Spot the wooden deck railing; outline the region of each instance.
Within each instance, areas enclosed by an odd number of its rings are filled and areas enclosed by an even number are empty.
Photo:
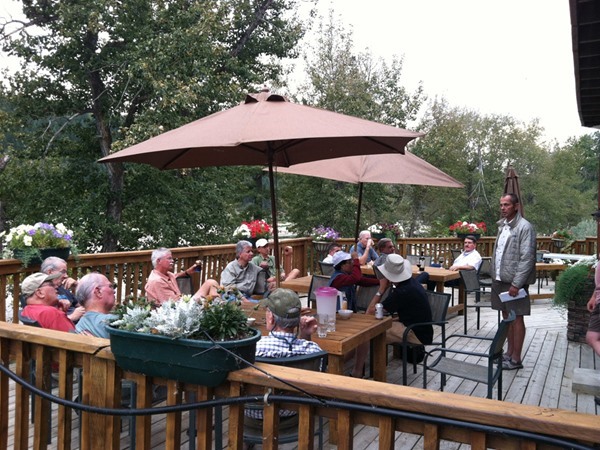
[[[298,386],[311,396],[322,399],[324,403],[299,406],[301,423],[309,423],[316,414],[337,421],[337,436],[330,436],[340,449],[353,449],[353,426],[360,424],[378,428],[379,449],[394,449],[395,430],[424,436],[424,449],[438,449],[441,440],[470,444],[472,449],[499,448],[558,448],[536,443],[536,434],[567,440],[587,446],[600,442],[597,416],[550,408],[530,406],[395,385],[313,372],[308,378],[296,369],[264,364],[258,365],[270,376],[250,367],[230,374],[227,382],[214,390],[194,385],[184,385],[172,380],[155,380],[139,374],[123,373],[116,365],[107,340],[0,322],[0,355],[3,365],[25,380],[29,380],[30,360],[35,360],[36,386],[50,393],[50,371],[54,360],[60,386],[52,392],[62,399],[73,399],[73,371],[81,367],[81,404],[104,408],[119,408],[121,396],[120,381],[124,376],[137,384],[137,408],[150,408],[152,401],[152,387],[154,383],[167,384],[167,406],[184,404],[184,396],[193,391],[196,401],[218,398],[233,398],[268,389],[291,391],[282,381]],[[75,431],[79,433],[81,449],[105,448],[120,449],[119,416],[81,412],[81,428],[73,427],[74,413],[66,406],[58,406],[58,419],[53,421],[50,430],[48,401],[37,399],[33,424],[29,420],[29,393],[17,384],[12,405],[7,374],[0,373],[0,448],[9,448],[9,436],[14,438],[12,449],[46,448],[49,430],[54,434],[56,449],[76,449],[78,440]],[[147,449],[156,446],[168,449],[180,449],[185,426],[181,412],[168,412],[166,416],[165,432],[157,436],[165,440],[156,443],[157,435],[148,415],[136,419],[136,448]],[[210,407],[196,410],[196,449],[212,448],[213,434],[213,413]],[[242,449],[243,404],[232,404],[229,408],[229,419],[225,423],[229,449]],[[267,422],[263,435],[265,448],[277,448],[270,430],[276,430],[275,422]],[[512,435],[510,430],[533,434],[529,435]],[[272,400],[270,408],[278,408],[279,402]],[[312,448],[305,438],[306,445],[299,448]],[[277,417],[266,411],[265,416]],[[498,427],[508,430],[504,434]]]
[[[72,277],[77,278],[91,271],[99,271],[117,283],[117,303],[128,296],[136,297],[143,295],[145,283],[152,269],[150,258],[152,250],[91,254],[84,254],[69,257],[68,267]],[[208,278],[219,280],[222,271],[228,263],[235,258],[235,244],[191,247],[171,249],[176,260],[176,271],[190,267],[196,259],[203,261],[203,271],[193,275],[193,284],[197,287]],[[26,269],[22,267],[19,260],[0,260],[0,321],[7,321],[17,322],[18,300],[20,293],[20,283],[29,274],[39,270],[39,266],[32,266]],[[287,273],[292,268],[298,268],[303,275],[317,271],[318,260],[325,255],[320,255],[314,250],[309,237],[281,240],[281,260]],[[397,252],[402,255],[422,253],[426,256],[432,256],[432,261],[439,261],[441,256],[446,261],[452,261],[451,249],[463,247],[457,238],[404,238],[397,241]],[[585,240],[577,241],[567,250],[571,253],[595,254],[596,238],[588,238]],[[491,255],[495,238],[491,236],[481,238],[478,243],[478,250],[484,256]],[[554,251],[550,237],[538,237],[538,249]],[[340,239],[339,243],[349,249],[353,243],[353,239]],[[6,317],[6,302],[8,298],[12,303],[10,317]],[[284,246],[292,247],[291,256],[283,255]]]

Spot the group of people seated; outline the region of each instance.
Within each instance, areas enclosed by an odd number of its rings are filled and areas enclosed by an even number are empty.
[[[107,277],[99,273],[90,273],[77,280],[68,276],[66,260],[55,257],[48,257],[42,262],[41,271],[25,278],[21,284],[22,302],[22,315],[37,322],[42,327],[61,331],[86,333],[99,337],[108,338],[104,325],[112,317],[111,312],[115,304],[115,292],[114,287]],[[207,279],[192,297],[198,298],[217,297],[220,286],[234,286],[250,301],[254,301],[253,296],[261,297],[275,288],[277,272],[275,268],[275,258],[269,254],[269,242],[265,239],[258,239],[257,244],[258,255],[255,256],[250,242],[242,240],[236,244],[236,259],[230,262],[222,272],[220,283],[213,279]],[[168,300],[179,300],[182,296],[177,280],[182,277],[189,277],[196,271],[202,271],[202,261],[196,261],[190,268],[174,273],[174,260],[171,250],[164,248],[158,248],[151,253],[152,270],[145,285],[145,292],[148,300],[158,305]],[[291,279],[299,276],[300,272],[295,268],[287,276],[281,266],[279,274],[281,280]],[[259,274],[263,274],[265,283],[261,283]]]
[[[435,290],[435,283],[429,281],[429,275],[424,271],[413,277],[412,266],[409,260],[395,253],[394,243],[385,237],[377,242],[378,254],[374,250],[370,232],[366,229],[360,233],[357,244],[350,249],[350,253],[344,252],[338,244],[330,245],[327,256],[323,261],[332,263],[334,270],[328,285],[345,293],[349,308],[356,309],[356,287],[378,285],[379,288],[366,309],[366,314],[375,314],[377,304],[381,302],[386,313],[394,315],[392,326],[386,333],[387,344],[401,343],[407,326],[431,321],[431,312],[423,283],[430,290]],[[455,260],[448,270],[475,270],[479,268],[482,258],[476,249],[476,236],[468,235],[463,242],[464,250]],[[433,329],[431,325],[416,326],[408,334],[408,342],[415,344],[431,344],[433,337]],[[357,349],[351,376],[358,377],[364,376],[365,359],[368,353],[368,343]],[[362,275],[360,266],[370,263],[376,268],[377,277],[370,277]]]
[[[375,314],[376,303],[382,303],[385,311],[396,316],[386,338],[388,343],[400,342],[407,325],[431,321],[431,313],[423,284],[428,280],[413,276],[410,261],[395,253],[394,243],[389,239],[380,239],[377,245],[379,254],[373,250],[373,243],[369,231],[362,231],[356,245],[346,254],[338,244],[332,244],[324,261],[329,260],[335,269],[329,281],[330,286],[344,292],[350,309],[356,309],[357,286],[380,286],[366,310],[366,314]],[[258,256],[254,254],[251,242],[242,240],[236,244],[236,258],[227,265],[221,275],[220,283],[213,279],[206,279],[193,297],[218,296],[219,286],[235,286],[250,301],[255,294],[265,294],[266,320],[270,335],[258,342],[257,354],[270,357],[307,353],[321,350],[307,339],[316,329],[316,321],[312,317],[300,316],[301,304],[297,294],[285,289],[275,289],[277,271],[266,240],[257,241]],[[25,305],[21,314],[38,322],[42,327],[69,332],[76,332],[107,338],[106,324],[112,317],[111,312],[115,304],[115,285],[101,273],[89,273],[78,280],[68,277],[66,261],[51,256],[42,262],[41,271],[23,279],[21,289]],[[151,257],[153,268],[145,287],[147,298],[157,304],[170,300],[179,300],[182,295],[176,280],[202,269],[201,261],[197,261],[189,268],[174,274],[174,261],[171,251],[165,248],[153,250]],[[455,260],[449,270],[462,270],[477,269],[481,263],[481,257],[476,249],[476,238],[468,235],[464,240],[464,251]],[[429,325],[413,328],[408,337],[411,343],[431,344],[434,329]],[[362,377],[368,349],[368,344],[357,350],[351,376]],[[369,277],[362,274],[360,265],[372,263],[380,277]],[[288,276],[280,267],[279,276],[281,280],[296,278],[300,272],[295,268]],[[260,287],[260,273],[264,274],[266,285]]]

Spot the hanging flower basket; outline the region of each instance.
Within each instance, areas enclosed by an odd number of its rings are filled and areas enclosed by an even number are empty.
[[[312,241],[313,246],[316,251],[322,253],[326,252],[328,248],[331,243],[330,241]]]
[[[243,368],[248,365],[223,349],[227,349],[250,363],[254,363],[256,343],[261,338],[260,330],[253,329],[254,336],[239,340],[214,342],[179,338],[175,339],[165,336],[133,332],[107,327],[110,337],[111,349],[119,366],[124,370],[147,375],[212,387],[218,386],[224,382],[229,372]]]

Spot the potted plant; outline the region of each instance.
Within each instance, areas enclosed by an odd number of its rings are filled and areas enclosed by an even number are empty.
[[[157,308],[143,299],[127,301],[116,310],[117,318],[111,322],[108,328],[111,341],[111,348],[117,363],[122,369],[143,374],[213,387],[222,383],[230,371],[246,367],[244,360],[253,364],[256,344],[260,337],[260,331],[249,327],[246,315],[241,307],[242,294],[235,288],[219,287],[220,297],[197,299],[187,295],[178,301],[168,300]]]
[[[370,231],[373,238],[376,239],[388,238],[396,241],[402,232],[399,225],[383,222],[378,222],[368,227],[367,230]]]
[[[450,226],[449,229],[450,233],[455,233],[458,238],[463,239],[468,235],[474,235],[478,240],[487,230],[487,225],[483,222],[468,222],[459,220]]]
[[[272,228],[265,220],[261,219],[257,219],[249,222],[244,222],[234,231],[233,236],[238,240],[247,240],[253,244],[255,244],[257,240],[261,238],[268,239],[270,238]]]
[[[61,223],[55,225],[39,222],[34,225],[20,225],[5,232],[0,233],[0,238],[4,239],[4,250],[3,257],[8,258],[13,257],[20,260],[25,268],[33,264],[39,264],[46,258],[50,256],[57,256],[65,260],[69,258],[73,246],[73,232]]]
[[[553,303],[558,306],[566,308],[568,312],[567,333],[568,340],[579,342],[585,342],[585,337],[587,330],[590,315],[587,309],[587,303],[591,296],[595,288],[594,276],[597,259],[593,256],[581,260],[561,273],[556,282]]]
[[[572,241],[573,237],[572,233],[566,229],[559,229],[552,233],[551,238],[554,246],[559,249],[562,249],[565,245],[567,241]]]
[[[328,247],[330,243],[336,241],[340,236],[338,232],[330,227],[326,227],[320,224],[320,226],[313,228],[310,235],[311,236],[313,245],[316,251],[322,253],[326,252]]]

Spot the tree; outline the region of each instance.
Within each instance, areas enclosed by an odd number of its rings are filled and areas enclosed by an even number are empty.
[[[304,56],[306,64],[307,81],[301,88],[298,97],[303,103],[341,113],[395,126],[406,127],[407,123],[415,119],[424,97],[420,86],[413,92],[408,92],[402,85],[402,58],[395,58],[389,63],[382,60],[375,60],[369,52],[357,53],[354,49],[352,34],[336,21],[331,11],[327,22],[322,19],[318,25],[317,43],[308,46]],[[281,209],[289,220],[294,223],[299,233],[306,234],[313,227],[321,224],[333,227],[348,237],[354,234],[357,206],[357,186],[313,178],[280,175]],[[401,214],[397,209],[395,188],[376,184],[365,186],[361,216],[363,226],[388,218],[393,223]]]
[[[173,244],[176,229],[187,225],[190,238],[196,224],[185,221],[196,206],[186,196],[206,196],[219,211],[212,211],[215,221],[203,217],[201,230],[222,228],[235,214],[230,196],[219,199],[213,181],[230,173],[211,170],[158,173],[150,168],[127,168],[120,163],[97,165],[94,161],[117,150],[238,102],[246,91],[269,80],[277,81],[285,71],[279,58],[296,56],[295,46],[304,29],[293,14],[297,3],[283,0],[160,0],[109,0],[68,2],[39,0],[23,0],[24,21],[8,20],[1,25],[0,36],[4,51],[21,58],[25,66],[11,77],[5,99],[19,122],[19,152],[11,152],[11,174],[2,181],[12,192],[5,200],[7,215],[14,220],[40,213],[37,194],[52,190],[68,197],[69,204],[47,214],[70,218],[95,247],[108,251],[135,246],[133,231],[144,227],[160,209],[153,202],[160,199],[160,186],[164,187],[164,206],[172,208],[152,234],[165,237],[161,242]],[[36,187],[22,192],[26,176]],[[185,213],[173,211],[174,205],[183,205]],[[125,176],[126,170],[133,175],[134,181]]]

